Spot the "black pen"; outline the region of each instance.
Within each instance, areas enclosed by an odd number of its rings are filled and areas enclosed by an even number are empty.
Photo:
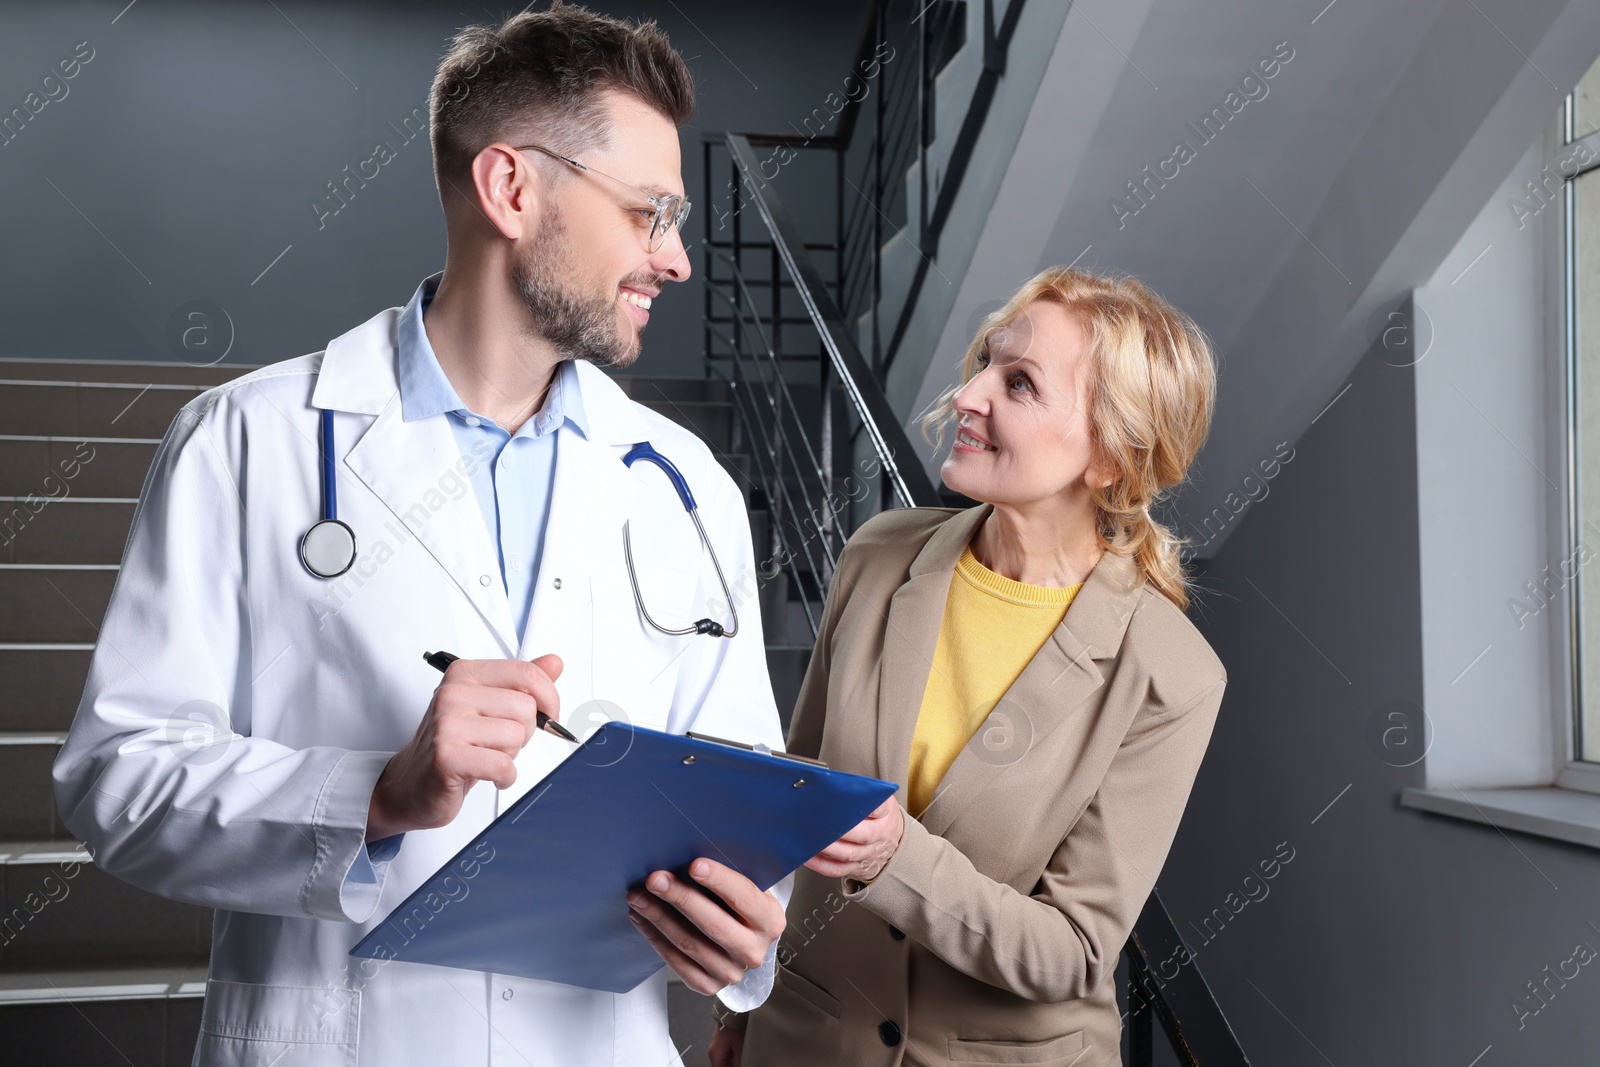
[[[577,737],[542,710],[538,710],[536,716],[537,728],[546,730],[570,742],[578,743]],[[423,659],[442,673],[460,657],[444,651],[437,652],[424,652]]]

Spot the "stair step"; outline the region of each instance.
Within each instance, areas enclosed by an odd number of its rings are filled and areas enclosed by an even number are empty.
[[[257,369],[258,365],[226,364],[199,367],[177,362],[102,360],[39,360],[0,358],[0,379],[117,382],[197,385],[207,387],[225,382]]]
[[[0,839],[11,840],[60,839],[70,837],[59,819],[54,799],[51,769],[57,753],[66,736],[60,733],[0,733]]]
[[[68,497],[52,501],[32,501],[12,495],[0,497],[0,563],[45,564],[119,564],[137,503],[136,498]]]
[[[206,966],[161,963],[126,967],[26,970],[0,972],[0,1009],[11,1005],[59,1002],[82,1002],[168,998],[197,998],[203,996],[207,972]]]
[[[102,966],[116,962],[130,963],[152,959],[178,960],[201,965],[210,955],[212,909],[172,901],[142,890],[96,868],[82,845],[70,838],[38,841],[0,841],[0,871],[3,875],[3,890],[0,894],[0,972],[67,966]]]
[[[725,401],[682,400],[640,397],[637,402],[695,433],[715,451],[727,449],[731,445],[732,405]]]
[[[0,433],[15,435],[82,435],[141,438],[162,437],[178,411],[208,386],[185,384],[123,382],[79,382],[52,380],[0,379]]]
[[[85,685],[93,648],[87,644],[48,645],[4,644],[0,646],[0,692],[5,696],[0,702],[0,731],[19,733],[45,733],[64,734],[70,726]]]
[[[191,1062],[201,1020],[206,968],[165,963],[134,968],[57,969],[0,974],[0,1046],[7,1064],[127,1067],[186,1067]]]
[[[118,438],[0,434],[0,495],[49,497],[137,497],[159,444],[159,438]]]
[[[630,398],[642,403],[669,400],[730,402],[731,396],[727,384],[719,379],[700,377],[674,376],[615,375],[614,380]]]
[[[0,646],[12,643],[92,643],[97,636],[118,572],[114,565],[95,565],[88,567],[60,567],[0,564],[0,603],[26,609],[0,613]]]

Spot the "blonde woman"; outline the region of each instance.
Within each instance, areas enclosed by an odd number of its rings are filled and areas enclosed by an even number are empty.
[[[961,379],[924,417],[924,431],[958,431],[941,473],[947,486],[983,503],[971,509],[895,509],[867,522],[842,552],[793,721],[790,750],[902,784],[897,795],[798,874],[772,997],[748,1018],[721,1016],[710,1054],[717,1067],[992,1064],[1104,1067],[1120,1063],[1120,1022],[1112,977],[1123,944],[1163,864],[1211,733],[1227,679],[1223,666],[1185,615],[1188,599],[1178,540],[1149,513],[1156,498],[1181,482],[1209,430],[1216,381],[1211,349],[1198,327],[1136,281],[1056,268],[1037,275],[986,323],[966,354]]]

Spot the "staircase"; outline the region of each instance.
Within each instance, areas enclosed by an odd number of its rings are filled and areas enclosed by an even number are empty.
[[[110,1065],[188,1065],[198,1031],[211,934],[210,910],[167,901],[99,872],[62,826],[55,809],[49,770],[74,716],[140,490],[160,439],[178,410],[198,393],[251,369],[238,366],[194,368],[174,363],[0,361],[0,695],[0,1062],[34,1067]],[[618,377],[629,396],[700,434],[746,492],[758,554],[770,537],[760,494],[752,494],[750,457],[731,453],[733,414],[727,385],[707,379]],[[796,696],[812,643],[801,603],[768,595],[761,604],[777,705],[786,716]],[[689,1063],[702,1059],[711,1024],[706,1000],[676,983],[669,988],[674,1042]]]

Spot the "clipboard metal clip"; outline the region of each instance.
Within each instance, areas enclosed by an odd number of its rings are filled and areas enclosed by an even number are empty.
[[[695,740],[717,744],[742,750],[755,752],[818,767],[827,768],[826,762],[795,754],[772,750],[763,745],[753,745],[741,742],[688,731],[684,735]]]

